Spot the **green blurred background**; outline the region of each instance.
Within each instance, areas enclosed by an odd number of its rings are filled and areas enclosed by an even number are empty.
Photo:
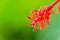
[[[30,27],[29,24],[29,20],[28,22],[27,17],[30,13],[30,9],[31,10],[34,8],[39,9],[39,8],[47,5],[51,5],[53,1],[54,2],[56,0],[0,0],[0,40],[60,40],[60,15],[57,11],[56,9],[58,4],[59,4],[59,3],[51,10],[53,10],[55,14],[53,15],[51,15],[50,20],[50,25],[48,26],[49,27],[41,31],[39,29],[35,32],[32,31],[33,27]]]

